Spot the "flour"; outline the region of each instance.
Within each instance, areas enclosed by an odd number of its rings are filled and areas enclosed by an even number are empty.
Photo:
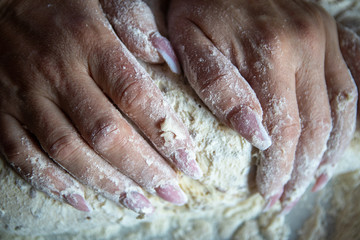
[[[182,122],[188,127],[194,143],[197,161],[204,174],[200,180],[196,181],[178,172],[180,186],[187,195],[188,201],[185,206],[175,206],[149,194],[147,196],[156,209],[154,213],[141,219],[135,213],[120,206],[89,189],[85,189],[85,198],[93,210],[91,213],[80,212],[70,206],[47,197],[44,193],[36,191],[13,171],[4,161],[0,158],[0,239],[7,239],[31,239],[137,239],[231,239],[289,239],[297,235],[298,228],[291,228],[288,222],[291,216],[287,217],[278,214],[281,208],[279,202],[267,213],[262,212],[265,203],[262,197],[256,193],[255,182],[255,165],[257,153],[252,149],[251,145],[234,131],[218,121],[198,98],[184,78],[171,73],[166,66],[148,66],[144,65],[170,104],[178,114]],[[354,239],[360,235],[360,209],[358,205],[360,177],[360,162],[360,133],[359,126],[350,147],[346,151],[337,170],[338,177],[318,195],[319,199],[315,207],[316,211],[304,226],[301,232],[301,239]],[[165,141],[183,137],[174,127],[170,120],[166,118],[161,127]],[[331,10],[332,14],[339,14],[349,1],[337,1],[333,3],[326,6],[338,6],[338,12]],[[329,234],[329,225],[334,227],[331,238],[327,238]],[[150,159],[146,162],[150,166],[155,163]],[[313,212],[314,206],[310,204],[309,211]],[[321,201],[326,201],[328,205],[325,208]]]

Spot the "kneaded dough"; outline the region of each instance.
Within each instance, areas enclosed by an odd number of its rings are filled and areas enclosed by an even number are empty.
[[[180,185],[189,198],[188,204],[180,207],[165,202],[154,196],[149,196],[157,211],[151,216],[140,219],[135,213],[121,207],[86,188],[86,199],[94,210],[90,213],[81,212],[68,205],[58,202],[35,190],[15,173],[4,160],[0,158],[0,239],[36,239],[37,235],[44,239],[195,239],[285,239],[292,238],[292,233],[299,229],[291,229],[286,218],[278,214],[281,205],[277,204],[268,212],[262,213],[264,202],[261,196],[256,193],[254,179],[256,154],[248,143],[235,132],[219,122],[200,101],[182,77],[174,75],[165,66],[150,66],[144,65],[169,102],[189,129],[196,146],[197,160],[205,174],[201,181],[195,181],[179,173]],[[303,228],[302,235],[303,239],[328,239],[329,225],[327,216],[331,213],[332,225],[336,230],[331,239],[356,239],[360,234],[359,230],[360,208],[358,204],[359,195],[360,171],[355,169],[360,161],[360,136],[359,127],[351,146],[346,152],[338,169],[342,172],[354,171],[338,176],[333,180],[334,184],[327,186],[324,192],[329,194],[320,193],[318,202],[329,201],[327,208],[319,203],[314,214]],[[324,3],[328,10],[335,15],[350,6],[350,2],[356,3],[356,0],[333,1],[329,0],[320,0],[316,2]]]

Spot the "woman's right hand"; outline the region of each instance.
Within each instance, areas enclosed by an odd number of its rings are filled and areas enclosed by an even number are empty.
[[[153,211],[152,203],[141,193],[141,188],[179,206],[186,202],[186,197],[178,185],[175,172],[164,158],[188,175],[198,179],[202,174],[196,162],[192,144],[188,131],[164,98],[147,73],[136,60],[133,53],[147,62],[159,63],[164,57],[174,72],[179,71],[176,58],[168,41],[158,33],[151,11],[142,1],[95,1],[79,1],[7,0],[0,3],[0,131],[3,135],[0,139],[0,151],[17,172],[33,185],[56,199],[66,202],[80,210],[90,211],[91,207],[85,201],[82,187],[78,181],[95,189],[106,197],[139,213],[149,213]],[[142,137],[122,115],[126,114],[152,143],[155,149]],[[100,4],[111,18],[110,25]]]

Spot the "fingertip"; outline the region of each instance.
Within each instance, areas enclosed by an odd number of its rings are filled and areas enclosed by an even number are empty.
[[[258,120],[257,126],[259,127],[259,134],[255,134],[254,140],[253,141],[253,145],[259,149],[259,150],[263,151],[267,149],[272,145],[272,141],[263,124]],[[257,135],[259,135],[258,139],[257,136]]]
[[[173,49],[169,41],[169,40],[164,37],[158,32],[155,32],[150,35],[150,40],[153,45],[158,52],[167,64],[172,72],[176,74],[180,74],[181,70],[179,62]]]
[[[156,188],[155,190],[158,196],[162,198],[167,201],[179,206],[181,206],[187,203],[188,200],[186,195],[181,189],[178,184],[165,184]]]
[[[254,146],[260,150],[265,150],[271,146],[272,141],[264,126],[261,121],[261,119],[258,113],[248,107],[242,107],[240,110],[231,116],[230,121],[232,127]]]
[[[281,213],[282,215],[286,215],[291,212],[292,209],[296,206],[300,199],[298,197],[298,199],[283,206],[282,209]]]
[[[329,176],[325,173],[321,174],[317,179],[316,182],[313,187],[311,191],[313,192],[317,192],[324,188],[326,184],[327,184],[329,180]]]
[[[177,149],[174,154],[172,154],[171,158],[180,171],[181,171],[186,175],[194,179],[195,180],[201,179],[203,175],[203,173],[197,162],[196,163],[195,155],[193,152],[187,149]]]
[[[272,196],[267,199],[266,198],[266,203],[263,209],[263,212],[267,212],[268,211],[273,207],[280,198],[282,196],[283,192],[283,190],[282,190],[276,194]]]
[[[63,197],[66,203],[67,203],[72,206],[76,209],[85,212],[91,212],[92,210],[91,206],[90,205],[84,198],[84,197],[78,194],[66,194],[68,195],[64,195]]]
[[[125,194],[121,197],[120,202],[122,204],[127,208],[132,210],[137,213],[147,215],[152,214],[155,210],[150,201],[143,195],[137,192],[130,192]]]

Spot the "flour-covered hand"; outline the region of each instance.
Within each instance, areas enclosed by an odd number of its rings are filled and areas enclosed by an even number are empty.
[[[178,72],[178,67],[175,55],[168,41],[159,34],[149,8],[140,1],[120,1],[124,6],[114,9],[119,16],[125,17],[126,22],[118,23],[115,17],[109,22],[106,16],[112,16],[111,12],[103,13],[116,1],[102,1],[104,9],[98,1],[77,1],[7,0],[0,3],[0,133],[0,151],[17,172],[33,185],[55,198],[66,202],[83,211],[90,211],[90,206],[85,202],[83,188],[77,181],[93,188],[108,198],[139,213],[149,213],[154,210],[150,202],[143,194],[141,188],[175,204],[185,204],[186,197],[178,185],[176,174],[169,164],[170,161],[181,170],[192,177],[197,178],[201,177],[201,171],[196,164],[191,139],[186,128],[166,101],[145,70],[138,62],[135,55],[148,62],[157,63],[166,59],[173,71]],[[135,123],[152,144],[144,139],[127,119]],[[172,122],[172,128],[163,130],[162,126],[168,122]],[[147,13],[146,25],[141,13]]]
[[[240,133],[245,138],[262,151],[258,165],[256,178],[258,190],[267,200],[267,209],[281,198],[284,212],[288,211],[301,196],[313,179],[318,177],[318,184],[322,183],[331,169],[319,164],[327,158],[338,158],[351,139],[355,127],[357,94],[356,87],[342,56],[340,51],[335,20],[320,7],[307,1],[269,0],[252,1],[244,0],[214,0],[208,1],[172,0],[168,16],[168,27],[171,41],[179,57],[188,80],[197,93],[218,118]]]

